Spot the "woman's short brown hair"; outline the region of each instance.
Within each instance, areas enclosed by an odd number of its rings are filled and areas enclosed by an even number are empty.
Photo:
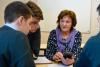
[[[74,26],[75,27],[77,23],[77,21],[76,16],[74,12],[69,10],[63,10],[63,12],[62,10],[58,16],[58,21],[57,19],[58,27],[60,27],[59,23],[62,18],[67,15],[72,19],[72,28],[71,28],[72,30]]]

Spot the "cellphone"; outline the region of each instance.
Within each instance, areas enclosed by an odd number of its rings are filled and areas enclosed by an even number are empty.
[[[63,56],[65,59],[68,58],[72,59],[73,53],[72,52],[68,52],[63,55]]]

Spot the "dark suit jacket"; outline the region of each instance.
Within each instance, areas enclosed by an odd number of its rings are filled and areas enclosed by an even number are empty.
[[[38,57],[40,48],[41,35],[40,28],[35,32],[34,33],[30,32],[28,35],[28,37],[30,44],[31,48],[36,57]]]
[[[87,42],[79,58],[74,67],[100,67],[100,32],[99,34],[90,38]]]
[[[26,36],[22,33],[11,28],[7,26],[4,26],[0,28],[0,67],[35,67],[35,66],[32,55],[30,51],[29,43],[28,42]]]

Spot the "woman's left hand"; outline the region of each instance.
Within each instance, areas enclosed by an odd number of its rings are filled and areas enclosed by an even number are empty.
[[[70,59],[71,58],[66,58],[66,61],[67,65],[71,65],[75,62],[74,58]]]

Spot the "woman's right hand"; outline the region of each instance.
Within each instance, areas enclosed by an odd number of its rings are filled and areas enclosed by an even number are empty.
[[[60,52],[55,52],[57,53],[53,56],[53,60],[57,61],[61,61],[62,57],[63,59],[63,54]]]

